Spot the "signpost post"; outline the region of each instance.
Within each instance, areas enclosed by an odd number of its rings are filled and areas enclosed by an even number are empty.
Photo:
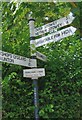
[[[30,18],[29,21],[30,37],[30,45],[31,53],[31,57],[32,59],[36,59],[36,51],[35,40],[35,36],[34,25],[34,21],[36,21],[32,18]],[[34,89],[34,98],[35,112],[35,119],[38,120],[39,120],[39,104],[38,91],[38,76],[34,77],[32,77],[33,81]],[[31,41],[32,41],[32,42],[31,43]]]

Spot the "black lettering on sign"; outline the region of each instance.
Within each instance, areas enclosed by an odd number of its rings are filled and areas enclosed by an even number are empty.
[[[35,28],[35,32],[42,30],[42,27],[37,27],[39,28]]]
[[[66,24],[70,23],[69,22],[68,19],[69,19],[67,15],[66,20]]]
[[[59,33],[54,36],[56,37],[60,37],[60,33]]]
[[[20,60],[20,56],[16,55],[13,55],[13,58],[16,59]]]
[[[36,32],[35,34],[38,35],[43,34],[47,32],[47,29],[43,30],[41,30]]]
[[[4,62],[13,63],[14,65],[14,59],[4,57],[0,57],[0,61]]]
[[[13,53],[13,57],[14,59],[26,61],[26,58],[21,56],[15,55]]]
[[[73,30],[69,29],[69,32],[72,33],[72,31]]]
[[[62,32],[61,31],[62,35],[64,35],[70,33],[70,31],[68,30],[66,30]]]
[[[43,35],[46,31],[47,33],[47,29],[46,28],[43,32]]]
[[[57,21],[55,21],[53,22],[48,24],[47,27],[51,27],[56,25],[57,23]]]
[[[39,33],[38,31],[37,33],[34,34],[38,36],[39,34]]]
[[[57,25],[55,25],[49,28],[49,32],[54,29],[57,28]]]
[[[14,60],[13,59],[5,58],[4,57],[4,62],[14,63]]]
[[[52,35],[51,38],[52,39],[55,37]]]
[[[31,66],[31,62],[29,58],[29,62],[28,65]]]
[[[60,33],[58,33],[54,35],[54,38],[56,38],[60,37]]]
[[[45,58],[41,55],[40,56],[41,58]]]
[[[21,56],[21,60],[26,61],[26,58]]]
[[[62,23],[60,23],[59,22],[58,27],[61,27],[62,25]]]
[[[26,74],[30,73],[30,71],[25,71]]]
[[[32,71],[31,73],[36,73],[36,71]]]
[[[3,57],[0,57],[0,61],[3,61]]]
[[[12,58],[12,54],[10,53],[5,52],[1,51],[0,50],[0,55],[6,57]]]
[[[49,32],[52,32],[50,31],[54,32],[54,29],[58,26],[53,26],[49,28]]]
[[[44,40],[46,41],[50,41],[50,37],[48,37]]]
[[[39,73],[43,73],[43,71],[38,71]]]

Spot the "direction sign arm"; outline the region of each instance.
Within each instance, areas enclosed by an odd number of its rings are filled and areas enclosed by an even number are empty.
[[[0,60],[1,62],[5,62],[18,65],[30,67],[36,67],[36,60],[34,59],[30,59],[23,56],[21,56],[14,54],[10,53],[0,50]]]
[[[71,13],[67,16],[54,21],[49,23],[37,28],[35,28],[35,35],[38,36],[48,32],[54,31],[53,32],[55,31],[53,30],[57,31],[57,29],[67,25],[71,24],[75,18],[71,12],[69,12]]]
[[[65,38],[69,36],[73,35],[76,30],[76,28],[71,26],[69,27],[68,27],[57,32],[46,36],[38,39],[36,39],[36,47],[39,47],[49,43],[58,41],[62,39],[63,38]]]

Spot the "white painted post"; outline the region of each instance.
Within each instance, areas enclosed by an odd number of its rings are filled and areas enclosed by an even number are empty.
[[[34,21],[36,21],[32,18],[30,18],[29,21],[30,37],[30,45],[31,53],[31,57],[32,59],[36,59],[36,51],[35,40],[35,36],[34,25]],[[39,78],[34,79],[36,78],[33,79],[32,77],[33,81],[34,89],[34,98],[35,112],[35,120],[39,120],[39,103],[38,90],[38,80],[37,79]],[[32,39],[32,44],[31,42]]]

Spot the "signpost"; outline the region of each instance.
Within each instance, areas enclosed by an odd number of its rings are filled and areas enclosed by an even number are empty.
[[[57,29],[70,24],[74,19],[74,18],[71,14],[71,17],[69,14],[68,16],[55,21],[45,25],[41,27],[35,29],[34,26],[34,19],[30,18],[29,20],[30,36],[30,42],[31,54],[31,58],[35,58],[35,59],[37,58],[43,61],[46,61],[47,60],[46,56],[41,53],[37,51],[36,52],[36,47],[39,47],[49,43],[55,41],[55,42],[61,40],[63,38],[73,35],[73,34],[76,30],[76,28],[72,27],[73,26],[64,29],[52,34],[46,36],[35,40],[35,36],[38,36],[51,31],[52,30]],[[23,72],[23,76],[26,77],[33,79],[34,89],[34,96],[35,112],[35,119],[38,120],[39,120],[39,107],[38,103],[39,105],[38,90],[38,86],[37,79],[40,77],[45,76],[45,69],[43,68],[32,68],[34,69],[24,70]]]
[[[37,28],[35,28],[35,35],[38,36],[51,31],[55,29],[57,29],[67,25],[71,24],[72,22],[75,18],[76,17],[73,17],[72,13],[67,16],[54,21],[50,23],[49,23]]]
[[[34,79],[38,79],[40,77],[45,76],[45,69],[43,68],[34,68],[32,69],[27,69],[23,70],[23,77],[31,78]]]
[[[46,62],[47,61],[47,57],[43,54],[37,51],[36,52],[36,58]]]
[[[37,67],[37,63],[36,58],[37,58],[43,61],[47,61],[47,57],[43,54],[37,51],[36,52],[36,47],[39,47],[49,43],[58,41],[62,39],[63,38],[73,35],[76,30],[77,29],[71,26],[56,32],[43,37],[35,40],[35,36],[38,36],[43,34],[46,33],[50,32],[52,30],[57,29],[70,24],[74,19],[73,15],[71,14],[70,14],[66,17],[64,17],[62,18],[47,24],[37,28],[34,28],[34,21],[36,21],[32,18],[29,19],[30,38],[30,46],[31,54],[31,58],[32,59],[28,58],[14,54],[13,54],[0,50],[0,60],[1,62],[5,62],[13,64],[21,65],[23,66],[30,67],[33,69],[29,69],[23,70],[23,75],[24,77],[33,79],[34,91],[34,97],[35,113],[35,119],[38,120],[39,120],[39,105],[38,88],[38,78],[44,76],[45,76],[45,69],[43,68],[35,68]]]
[[[35,39],[34,25],[34,21],[36,21],[32,18],[30,18],[29,21],[30,37],[30,44],[31,54],[31,58],[34,59],[35,58],[36,60],[36,52]],[[39,103],[38,90],[38,83],[37,79],[38,81],[38,76],[34,77],[34,76],[30,79],[33,79],[34,93],[34,101],[35,109],[34,114],[35,112],[35,120],[39,120]]]
[[[0,60],[1,62],[5,62],[13,64],[15,64],[28,67],[36,67],[36,60],[34,59],[32,59],[21,56],[14,54],[10,54],[12,53],[5,52],[1,50],[0,51]]]
[[[75,28],[71,26],[72,27],[68,27],[55,33],[53,33],[38,39],[36,39],[36,47],[39,47],[52,42],[54,41],[55,42],[61,40],[63,38],[73,35],[76,30],[76,28]]]

